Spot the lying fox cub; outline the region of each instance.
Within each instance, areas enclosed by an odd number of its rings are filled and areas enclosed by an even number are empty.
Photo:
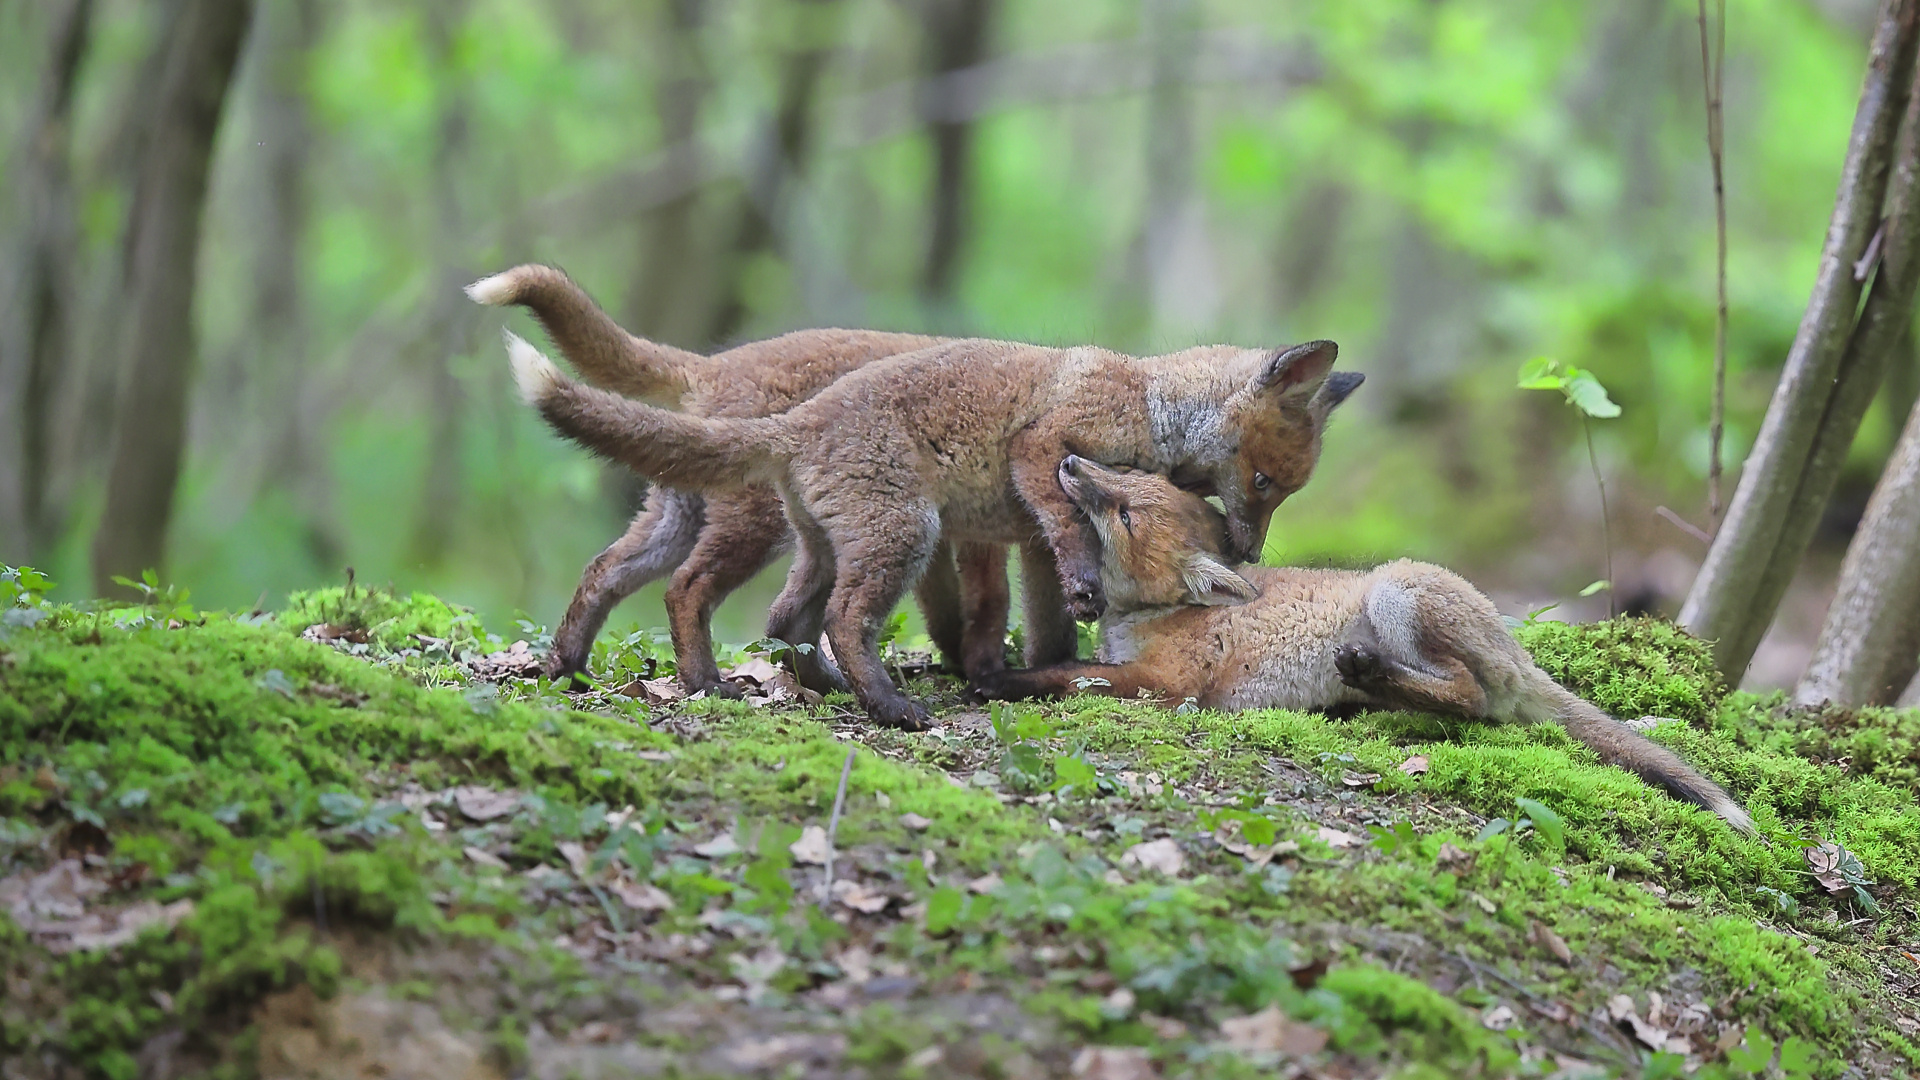
[[[1220,709],[1279,708],[1318,710],[1348,702],[1525,723],[1553,720],[1602,758],[1721,816],[1738,831],[1751,833],[1751,819],[1729,794],[1679,758],[1555,683],[1512,637],[1492,603],[1465,580],[1439,567],[1402,560],[1366,572],[1248,567],[1237,573],[1215,555],[1224,548],[1223,522],[1211,505],[1151,472],[1118,472],[1070,455],[1059,467],[1061,486],[1094,525],[1102,544],[1102,579],[1109,605],[1102,623],[1101,663],[1072,663],[995,673],[976,680],[976,689],[991,699],[1059,695],[1080,687],[1117,697],[1162,696]]]

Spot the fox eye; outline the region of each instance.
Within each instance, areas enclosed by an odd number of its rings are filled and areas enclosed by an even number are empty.
[[[1253,484],[1256,490],[1264,492],[1271,486],[1271,479],[1263,473],[1257,472],[1253,475]]]
[[[1125,506],[1118,509],[1118,517],[1123,526],[1131,531],[1131,519],[1129,510]]]

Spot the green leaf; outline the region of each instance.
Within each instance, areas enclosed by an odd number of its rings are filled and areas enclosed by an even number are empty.
[[[1536,357],[1522,365],[1518,378],[1518,389],[1562,389],[1562,379],[1554,373],[1558,362],[1545,357]]]
[[[1618,417],[1621,413],[1620,407],[1611,400],[1602,384],[1589,373],[1582,371],[1570,374],[1563,389],[1571,403],[1587,416],[1601,419]]]
[[[1680,1054],[1668,1052],[1655,1052],[1648,1057],[1642,1068],[1642,1080],[1680,1080],[1685,1074],[1685,1057]]]
[[[950,886],[943,886],[932,893],[927,902],[926,923],[927,932],[931,935],[940,935],[949,931],[959,918],[964,898],[959,890]]]
[[[1610,581],[1603,579],[1591,583],[1580,591],[1579,596],[1584,597],[1591,596],[1601,592],[1610,590],[1612,586]]]
[[[1277,830],[1272,820],[1263,816],[1251,815],[1243,821],[1241,833],[1246,842],[1258,846],[1266,846],[1275,842]]]
[[[1054,758],[1054,791],[1070,788],[1077,793],[1085,794],[1091,790],[1097,778],[1096,769],[1080,757],[1063,755]]]
[[[1727,1050],[1728,1064],[1735,1069],[1749,1073],[1764,1073],[1773,1056],[1774,1043],[1758,1026],[1750,1026],[1742,1043]]]
[[[1508,819],[1502,817],[1489,820],[1478,832],[1474,838],[1475,842],[1483,842],[1508,830],[1512,824]]]
[[[1557,845],[1564,844],[1564,822],[1553,810],[1535,800],[1521,797],[1516,799],[1517,804],[1539,832]]]
[[[1788,1077],[1798,1079],[1812,1077],[1817,1061],[1815,1044],[1798,1036],[1789,1036],[1780,1047],[1779,1067]]]

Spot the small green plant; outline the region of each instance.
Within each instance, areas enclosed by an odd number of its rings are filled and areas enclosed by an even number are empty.
[[[142,579],[137,581],[117,575],[112,578],[114,583],[139,593],[142,598],[142,605],[146,610],[143,615],[136,617],[129,625],[143,623],[165,623],[169,621],[187,622],[195,618],[195,613],[189,602],[190,596],[188,591],[172,584],[161,586],[156,571],[150,568],[142,572]]]
[[[1520,813],[1516,820],[1499,817],[1488,821],[1475,836],[1476,842],[1482,842],[1510,829],[1515,834],[1531,829],[1557,846],[1564,845],[1565,822],[1557,813],[1539,801],[1519,796],[1515,801]]]
[[[1542,356],[1524,364],[1519,373],[1518,388],[1525,390],[1548,390],[1560,392],[1569,406],[1580,414],[1591,468],[1600,495],[1604,544],[1606,555],[1606,577],[1587,586],[1579,595],[1587,597],[1603,590],[1609,592],[1609,615],[1617,614],[1613,593],[1614,576],[1611,558],[1610,523],[1605,486],[1592,441],[1591,422],[1595,419],[1611,419],[1621,415],[1621,407],[1611,400],[1605,388],[1591,372],[1571,366],[1561,370],[1557,361]]]
[[[1808,1080],[1813,1076],[1817,1062],[1817,1053],[1814,1044],[1797,1036],[1790,1036],[1778,1046],[1777,1073],[1769,1070],[1774,1063],[1776,1045],[1773,1040],[1757,1026],[1748,1027],[1742,1043],[1727,1050],[1727,1063],[1735,1075],[1763,1077],[1777,1075],[1793,1080]]]
[[[0,634],[13,627],[33,627],[49,614],[49,610],[43,595],[53,588],[53,584],[44,574],[29,566],[14,567],[0,566]]]

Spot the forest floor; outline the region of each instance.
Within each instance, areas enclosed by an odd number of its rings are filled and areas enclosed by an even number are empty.
[[[1517,631],[1548,670],[1620,717],[1667,716],[1651,733],[1731,787],[1761,827],[1751,839],[1597,761],[1555,727],[1503,728],[1408,714],[1217,713],[1100,699],[982,711],[943,675],[913,677],[941,726],[921,735],[875,729],[840,695],[812,702],[751,652],[732,657],[745,700],[677,700],[656,634],[602,641],[593,669],[605,689],[572,696],[525,677],[545,638],[510,645],[435,599],[336,589],[301,596],[284,612],[206,616],[158,589],[144,606],[89,611],[43,604],[17,575],[0,602],[0,1076],[553,1077],[676,1075],[1143,1078],[1153,1076],[1903,1076],[1920,1066],[1920,933],[1912,914],[1920,877],[1920,714],[1871,710],[1792,715],[1773,699],[1721,694],[1701,646],[1661,623],[1527,624]]]

